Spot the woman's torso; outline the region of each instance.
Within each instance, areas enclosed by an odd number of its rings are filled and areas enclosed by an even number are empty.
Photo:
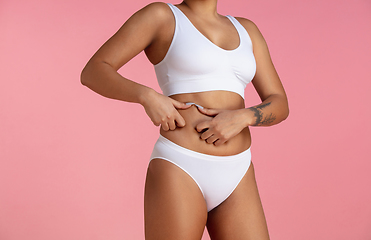
[[[178,110],[186,122],[186,126],[182,128],[177,127],[175,130],[169,131],[160,130],[160,134],[171,141],[181,146],[197,152],[213,155],[233,155],[241,152],[249,148],[251,141],[250,133],[248,128],[243,129],[240,133],[222,145],[218,146],[208,143],[200,138],[201,134],[196,131],[197,124],[203,121],[212,119],[212,117],[202,114],[194,105],[188,109],[184,110]],[[199,37],[202,31],[204,36],[208,36],[210,43],[206,39],[198,38],[205,44],[209,44],[210,49],[214,50],[218,53],[223,54],[223,62],[225,60],[225,56],[235,60],[234,56],[237,56],[239,50],[249,51],[248,46],[241,45],[241,35],[226,17],[220,15],[219,20],[216,20],[212,29],[202,26],[202,19],[191,13],[184,6],[178,5],[176,10],[179,15],[188,26],[189,31]],[[207,108],[211,108],[231,110],[244,108],[244,100],[241,96],[241,91],[238,93],[230,91],[217,90],[215,91],[207,91],[188,93],[175,94],[170,97],[181,102],[192,102]],[[168,9],[169,18],[173,20],[170,21],[154,42],[145,50],[148,58],[155,66],[162,62],[166,55],[169,59],[168,52],[173,39],[175,30],[175,22],[173,18],[173,13]],[[198,25],[191,26],[192,22],[197,22]],[[187,24],[188,19],[183,18],[192,16]],[[224,67],[225,61],[218,67]],[[245,67],[250,62],[243,62]],[[208,24],[204,22],[204,26]],[[193,66],[190,70],[194,70]],[[185,13],[177,11],[180,10]],[[241,67],[241,60],[239,64]],[[244,60],[250,61],[245,58]]]

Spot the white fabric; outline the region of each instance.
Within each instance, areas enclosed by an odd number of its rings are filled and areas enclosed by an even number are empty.
[[[168,3],[175,17],[175,29],[172,41],[167,53],[163,60],[154,66],[159,85],[162,90],[164,95],[168,96],[176,94],[200,92],[218,90],[223,90],[237,93],[244,99],[244,90],[246,86],[254,77],[256,70],[256,64],[253,52],[252,43],[247,31],[234,17],[227,15],[228,19],[232,22],[238,33],[240,40],[240,44],[236,49],[230,50],[223,49],[213,43],[202,34],[195,27],[181,10],[172,4]]]
[[[238,154],[229,156],[219,156],[209,155],[193,151],[176,144],[161,135],[160,135],[154,147],[150,160],[158,158],[171,162],[180,168],[193,178],[199,187],[205,199],[208,212],[224,201],[234,190],[245,174],[249,167],[251,162],[251,155],[250,148]]]

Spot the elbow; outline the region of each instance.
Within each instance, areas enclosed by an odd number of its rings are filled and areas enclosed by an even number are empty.
[[[99,79],[99,77],[104,69],[102,63],[104,63],[104,62],[99,60],[91,59],[86,65],[81,72],[80,76],[80,80],[81,84],[90,88],[92,86],[96,85],[96,83]]]
[[[287,107],[287,109],[284,116],[283,120],[286,120],[288,118],[289,114],[289,110]]]
[[[282,121],[287,119],[289,115],[289,111],[290,113],[288,103],[286,100],[286,105],[284,110],[283,113],[283,120]]]
[[[285,95],[283,96],[279,96],[279,97],[277,101],[278,107],[276,114],[277,112],[277,123],[279,123],[287,119],[289,115],[289,106],[287,97]]]
[[[285,96],[280,99],[280,106],[278,112],[277,118],[280,119],[277,121],[281,122],[287,119],[289,115],[289,108],[288,101],[286,97],[287,96]]]
[[[85,65],[85,67],[82,71],[80,75],[80,81],[82,85],[87,86],[89,81],[89,79],[87,75],[88,75],[87,71],[87,67]]]

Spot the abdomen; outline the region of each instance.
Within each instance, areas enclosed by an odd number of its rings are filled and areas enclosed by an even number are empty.
[[[213,144],[208,143],[200,138],[201,133],[197,132],[196,127],[200,122],[212,119],[212,117],[200,113],[196,106],[193,106],[185,110],[178,110],[186,122],[186,126],[182,128],[177,127],[174,131],[165,131],[161,129],[160,134],[171,141],[181,146],[194,151],[206,154],[222,156],[235,155],[249,148],[251,144],[251,136],[248,128],[243,129],[240,133],[220,146],[216,146]],[[225,91],[211,91],[208,92],[180,94],[171,96],[174,99],[181,102],[193,102],[206,108],[212,108],[234,110],[244,108],[244,101],[238,94]]]

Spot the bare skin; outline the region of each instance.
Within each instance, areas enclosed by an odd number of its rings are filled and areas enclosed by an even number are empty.
[[[136,13],[120,28],[118,32],[105,43],[90,60],[81,74],[82,83],[101,95],[114,99],[141,104],[152,121],[157,126],[161,125],[160,133],[165,137],[183,147],[206,154],[223,156],[237,154],[249,148],[251,144],[249,126],[270,126],[283,121],[288,115],[288,105],[286,95],[269,55],[268,49],[263,37],[253,22],[243,18],[236,18],[247,30],[253,42],[253,50],[257,65],[257,72],[252,82],[262,101],[260,105],[245,108],[244,101],[236,92],[216,91],[175,95],[166,97],[145,86],[118,75],[117,70],[139,53],[144,50],[150,62],[156,65],[163,59],[171,43],[175,26],[174,17],[169,7],[163,3],[152,3]],[[253,166],[252,164],[243,179],[229,198],[208,213],[201,191],[190,176],[173,164],[161,159],[153,159],[148,166],[145,190],[145,231],[146,239],[200,239],[206,224],[212,240],[235,239],[269,239],[268,230],[256,184]],[[220,48],[231,50],[237,48],[239,44],[238,34],[232,23],[225,17],[217,13],[217,0],[186,0],[177,6],[189,19],[199,32]],[[185,102],[195,102],[206,109],[185,105]]]

